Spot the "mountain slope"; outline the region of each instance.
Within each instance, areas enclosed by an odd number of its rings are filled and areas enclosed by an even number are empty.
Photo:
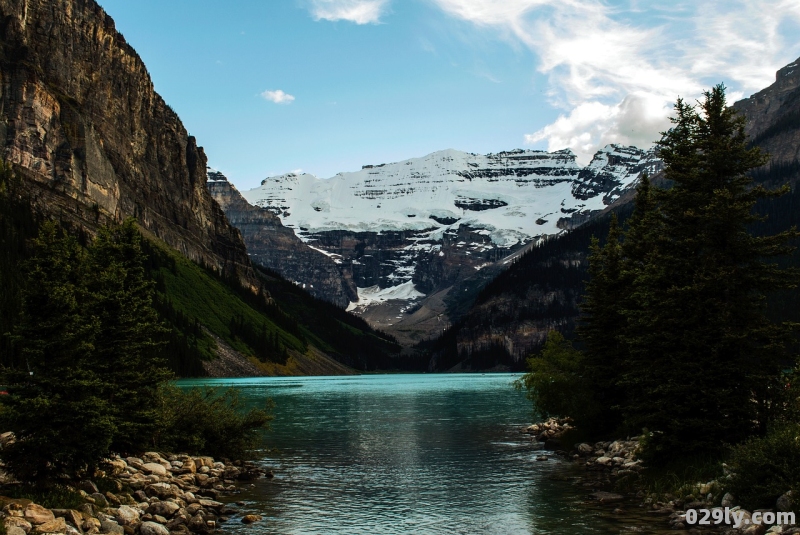
[[[231,224],[239,229],[245,242],[251,261],[275,271],[285,278],[294,281],[316,297],[326,300],[345,309],[351,301],[358,299],[355,286],[352,281],[351,273],[343,273],[341,268],[331,257],[303,243],[292,230],[284,226],[278,217],[268,210],[250,205],[222,173],[209,169],[207,185],[212,196],[222,208]]]

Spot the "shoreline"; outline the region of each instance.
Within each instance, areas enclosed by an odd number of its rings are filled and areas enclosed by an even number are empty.
[[[261,515],[247,513],[238,507],[217,501],[222,496],[229,497],[238,493],[242,485],[263,477],[272,477],[272,473],[251,462],[231,461],[222,462],[206,456],[175,455],[146,452],[140,457],[113,457],[104,461],[93,477],[74,482],[66,486],[72,489],[75,498],[79,498],[84,502],[74,509],[46,508],[28,499],[0,496],[0,503],[6,535],[38,535],[49,533],[68,535],[208,535],[215,532],[227,522],[239,521],[248,525],[262,521]],[[10,482],[3,485],[1,494],[24,482]]]
[[[723,483],[718,479],[694,484],[690,495],[683,498],[672,496],[659,496],[647,493],[639,476],[647,468],[636,457],[639,440],[623,439],[590,443],[578,443],[566,450],[560,439],[573,429],[569,419],[551,418],[520,430],[531,436],[532,440],[543,444],[543,448],[570,463],[570,468],[580,469],[577,482],[589,492],[586,505],[605,507],[615,515],[627,515],[629,511],[620,508],[624,505],[633,505],[644,514],[635,516],[647,521],[647,525],[666,532],[685,532],[693,534],[719,533],[725,535],[800,535],[800,524],[770,525],[753,523],[753,514],[781,511],[791,511],[792,497],[791,490],[779,498],[775,508],[748,511],[736,505],[734,496],[723,492]],[[686,510],[697,510],[722,511],[723,523],[706,526],[687,523]],[[735,513],[740,522],[739,527],[734,527],[734,519],[731,513]]]

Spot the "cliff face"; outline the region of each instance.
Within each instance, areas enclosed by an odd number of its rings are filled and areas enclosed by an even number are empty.
[[[0,140],[3,157],[24,176],[37,209],[90,230],[105,221],[134,216],[144,227],[189,258],[230,274],[236,273],[245,284],[255,281],[240,234],[231,226],[206,189],[206,156],[171,108],[159,96],[141,59],[116,30],[112,19],[92,0],[0,0]]]
[[[358,298],[351,272],[346,272],[330,257],[306,245],[294,234],[293,230],[284,226],[278,217],[268,210],[256,207],[248,203],[223,174],[211,170],[208,174],[208,188],[214,198],[224,211],[229,221],[240,231],[247,246],[252,261],[277,272],[287,279],[299,283],[312,295],[333,303],[343,308]]]
[[[733,107],[747,118],[746,132],[752,141],[771,156],[772,172],[764,172],[762,177],[776,181],[796,180],[800,178],[800,58],[776,72],[776,82],[748,98],[735,103]]]

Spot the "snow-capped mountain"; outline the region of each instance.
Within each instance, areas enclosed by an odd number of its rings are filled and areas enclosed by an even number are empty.
[[[410,308],[409,301],[425,304],[430,296],[443,291],[483,270],[491,271],[520,249],[542,237],[557,234],[601,210],[630,188],[644,171],[655,174],[661,166],[653,152],[611,144],[598,152],[587,167],[581,167],[570,150],[553,152],[520,150],[483,155],[447,150],[400,162],[365,166],[360,170],[322,179],[309,174],[286,174],[265,179],[260,187],[241,193],[250,203],[273,212],[309,246],[329,256],[340,266],[350,268],[360,297],[350,308],[362,313],[376,325],[386,328],[408,319],[400,311]],[[440,323],[441,306],[433,308]]]
[[[305,241],[313,241],[313,236],[320,232],[339,230],[355,232],[402,231],[428,231],[427,240],[439,240],[443,231],[464,225],[485,231],[495,246],[509,247],[542,235],[559,233],[569,215],[603,209],[637,178],[642,171],[658,165],[652,154],[635,148],[610,145],[597,153],[588,167],[579,167],[571,150],[553,152],[519,150],[482,156],[453,150],[439,151],[423,157],[390,164],[368,165],[356,172],[340,173],[329,179],[320,179],[310,174],[287,174],[265,179],[260,187],[243,193],[247,201],[274,212]]]

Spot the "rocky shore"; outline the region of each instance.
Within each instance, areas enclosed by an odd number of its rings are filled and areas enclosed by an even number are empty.
[[[1,515],[7,535],[38,535],[49,534],[82,535],[98,534],[111,535],[170,535],[209,534],[215,531],[225,522],[237,520],[247,524],[258,522],[262,518],[217,501],[221,495],[235,494],[241,484],[263,477],[272,477],[272,473],[264,470],[251,463],[236,461],[223,463],[210,457],[194,457],[186,455],[170,455],[148,452],[139,457],[113,458],[106,460],[92,479],[85,479],[73,484],[74,493],[85,502],[75,509],[49,509],[26,499],[14,499],[0,496]],[[98,487],[113,489],[103,492]]]
[[[639,441],[630,439],[598,442],[593,444],[578,443],[567,449],[562,441],[567,432],[574,429],[569,419],[552,419],[532,425],[522,430],[547,449],[564,458],[571,460],[586,471],[579,484],[591,491],[588,496],[595,503],[614,507],[613,513],[623,513],[618,507],[624,502],[636,502],[646,515],[665,528],[692,533],[719,533],[725,535],[764,535],[769,534],[792,535],[800,534],[800,524],[755,524],[752,516],[758,513],[762,516],[766,513],[789,512],[797,509],[799,505],[789,490],[777,500],[774,509],[748,511],[737,505],[735,497],[725,491],[725,482],[734,475],[723,464],[724,476],[711,481],[699,482],[684,490],[683,496],[655,495],[645,491],[637,475],[646,468],[637,456]],[[710,525],[691,524],[687,519],[687,510],[698,511],[703,508],[711,512]],[[718,524],[714,524],[716,516],[724,519]],[[548,456],[542,455],[537,458],[545,461]]]

